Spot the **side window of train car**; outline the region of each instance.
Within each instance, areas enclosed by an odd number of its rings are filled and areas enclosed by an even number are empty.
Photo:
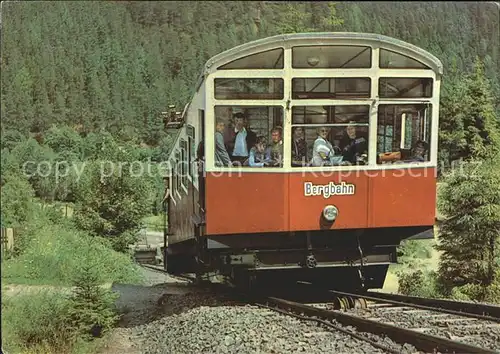
[[[357,165],[364,165],[368,163],[369,117],[370,105],[340,105],[336,106],[292,106],[292,144],[291,155],[292,167],[301,167],[306,166],[315,167]]]
[[[214,150],[215,167],[236,167],[240,166],[247,168],[272,167],[276,168],[283,167],[283,106],[223,106],[215,106],[215,125]]]
[[[180,154],[179,150],[176,150],[175,157],[175,162],[176,180],[176,188],[179,193],[180,193],[181,189],[181,178],[182,178],[181,174],[181,170],[180,165],[181,165]]]
[[[188,181],[187,177],[188,165],[187,143],[185,139],[181,139],[180,142],[180,151],[181,157],[180,159],[181,179],[182,184],[187,190],[188,186],[187,181]]]
[[[171,165],[170,167],[172,183],[171,181],[171,193],[174,198],[175,198],[176,194],[173,192],[177,191],[177,178],[176,161],[177,160],[173,159],[169,161]]]
[[[388,164],[410,162],[425,162],[430,160],[431,114],[432,110],[430,104],[403,104],[399,105],[389,104],[380,104],[378,108],[377,149],[377,164]]]
[[[187,131],[188,141],[187,145],[188,151],[187,156],[188,154],[188,173],[190,177],[194,180],[196,175],[195,165],[194,160],[195,162],[195,153],[196,149],[195,144],[195,130],[193,126],[189,125],[187,125]]]

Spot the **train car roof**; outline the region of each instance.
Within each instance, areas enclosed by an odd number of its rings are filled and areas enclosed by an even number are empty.
[[[281,46],[288,42],[294,45],[305,45],[334,44],[338,41],[340,45],[370,45],[395,51],[420,61],[442,76],[443,70],[443,66],[440,60],[430,53],[421,48],[406,42],[388,36],[371,33],[345,32],[316,32],[314,33],[301,33],[278,35],[265,38],[246,43],[232,48],[216,55],[208,60],[204,66],[202,76],[199,83],[203,80],[203,76],[217,70],[217,67],[243,57],[260,52]]]

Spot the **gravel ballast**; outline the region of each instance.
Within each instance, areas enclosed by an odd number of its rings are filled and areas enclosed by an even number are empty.
[[[179,280],[151,270],[143,269],[148,281],[144,286],[115,284],[112,288],[120,294],[117,305],[123,316],[119,326],[115,332],[116,344],[126,343],[126,353],[134,354],[171,353],[357,353],[383,353],[369,343],[310,321],[305,321],[269,310],[236,302],[214,293],[207,289],[199,289]],[[383,345],[394,347],[402,353],[415,353],[414,347],[403,348],[387,339],[367,334],[369,338]]]
[[[210,307],[204,306],[192,309],[182,313],[166,317],[144,326],[139,326],[134,329],[134,336],[145,339],[138,343],[141,352],[147,354],[174,353],[293,353],[297,352],[314,353],[379,353],[383,352],[364,341],[360,341],[345,334],[306,323],[298,319],[254,306],[224,306]]]

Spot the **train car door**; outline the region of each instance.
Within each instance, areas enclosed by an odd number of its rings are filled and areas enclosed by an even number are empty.
[[[197,159],[198,187],[198,196],[194,210],[195,213],[193,223],[194,221],[194,231],[196,246],[195,265],[196,280],[201,280],[201,274],[202,264],[205,262],[204,255],[206,248],[206,240],[203,236],[205,233],[205,193],[206,188],[205,169],[205,151],[204,147],[205,143],[205,119],[204,110],[199,109],[199,113],[200,141],[197,150]]]

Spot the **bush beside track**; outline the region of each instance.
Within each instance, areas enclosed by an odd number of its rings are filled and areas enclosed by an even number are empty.
[[[21,247],[16,254],[2,260],[2,329],[3,349],[8,353],[81,353],[96,352],[97,348],[106,341],[105,337],[96,341],[91,339],[104,336],[118,319],[114,305],[116,295],[110,291],[109,285],[114,282],[138,284],[142,282],[140,270],[133,262],[131,256],[113,251],[106,240],[91,236],[65,223],[52,223],[45,218],[41,218],[24,230],[16,241]]]

